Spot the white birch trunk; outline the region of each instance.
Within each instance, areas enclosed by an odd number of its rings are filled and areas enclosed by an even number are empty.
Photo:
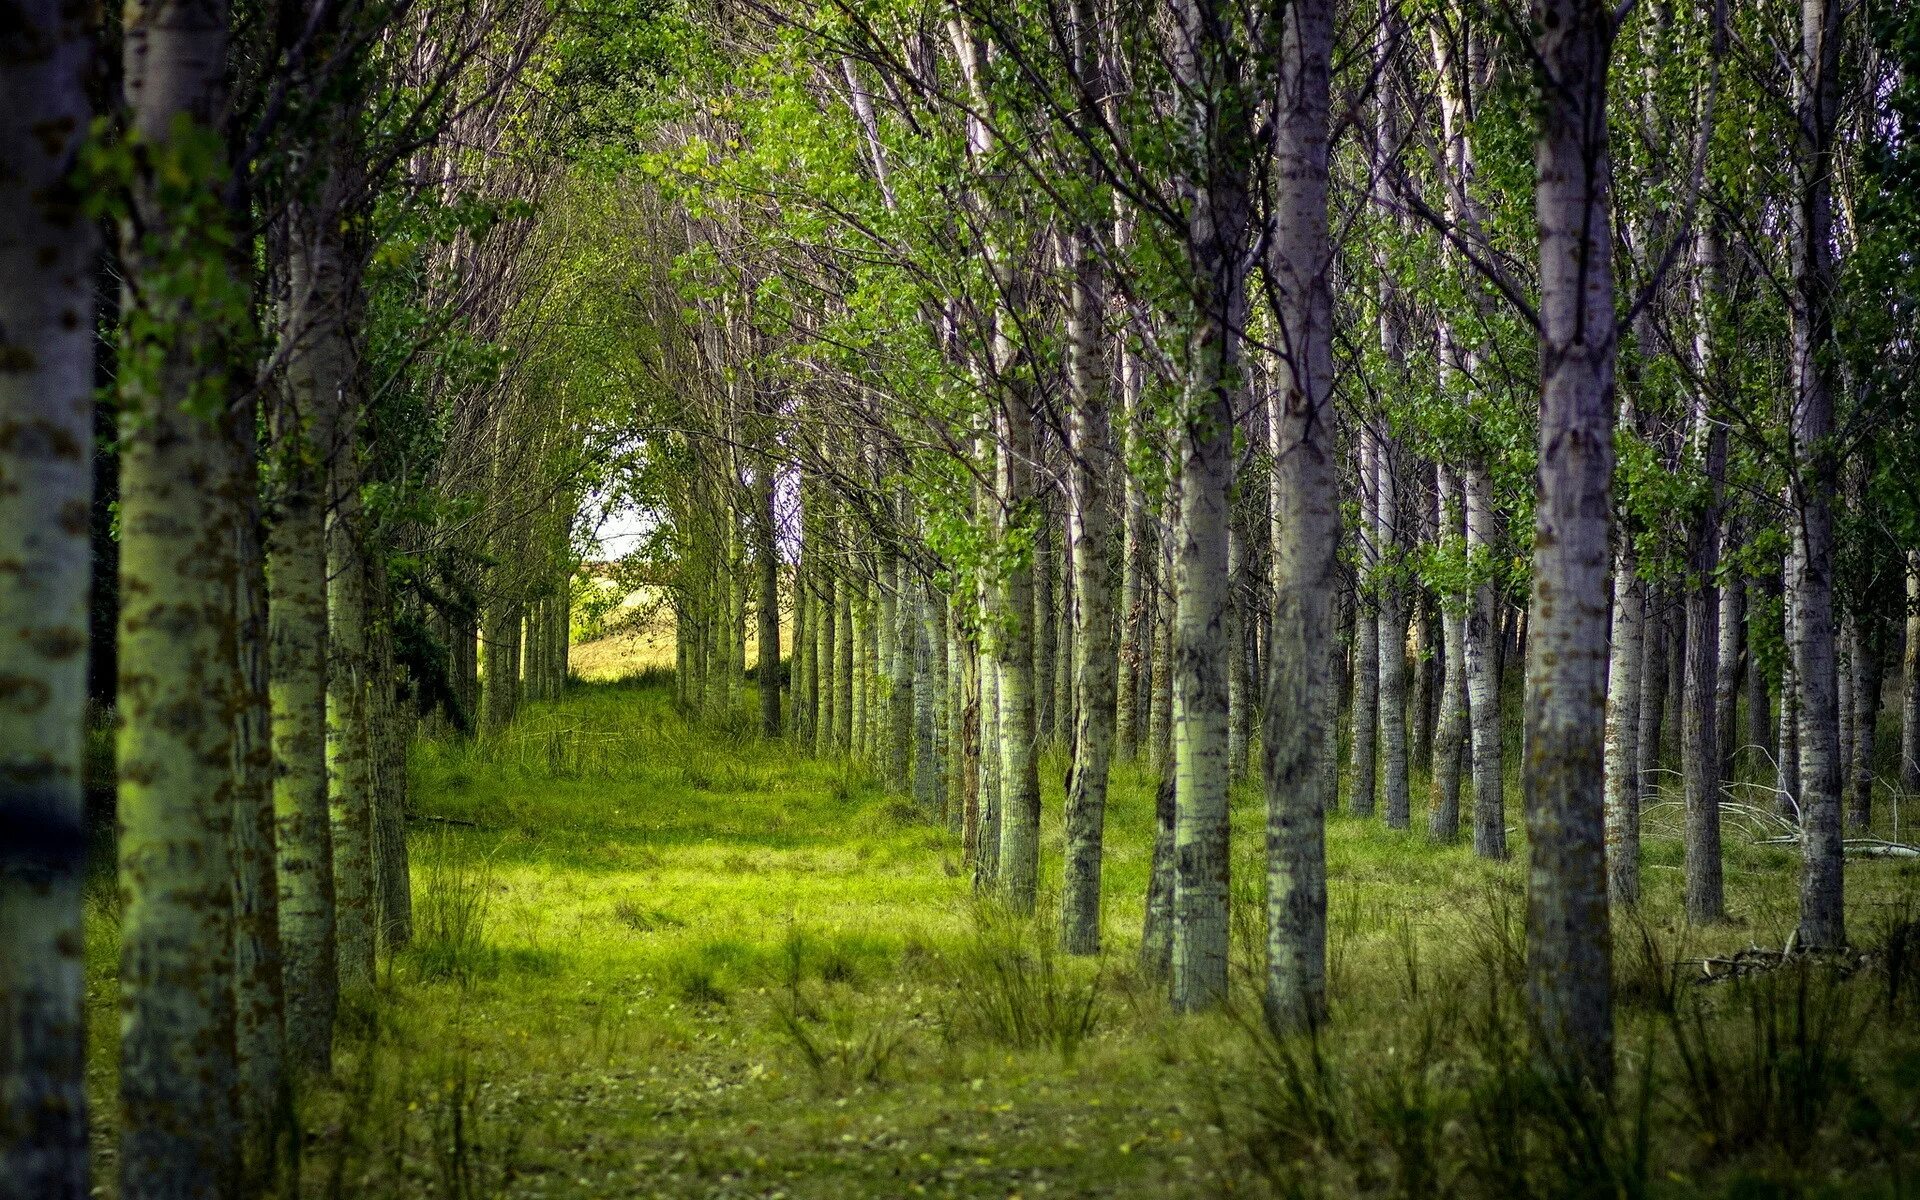
[[[86,710],[95,269],[98,238],[69,180],[88,126],[93,14],[81,6],[26,0],[8,13],[8,63],[0,78],[0,244],[0,410],[0,594],[0,675],[11,682],[0,702],[0,914],[0,1114],[0,1191],[50,1200],[82,1200],[90,1192],[85,1075],[82,898],[85,835],[82,772]]]
[[[1532,595],[1528,614],[1526,734],[1524,781],[1528,838],[1527,994],[1537,1053],[1562,1078],[1583,1081],[1605,1093],[1612,1080],[1611,964],[1604,823],[1604,721],[1606,696],[1615,336],[1605,85],[1613,35],[1611,9],[1578,0],[1545,0],[1534,41],[1540,83],[1536,210],[1540,233],[1541,405]]]

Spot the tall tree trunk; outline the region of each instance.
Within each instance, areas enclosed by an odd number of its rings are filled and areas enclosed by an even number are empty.
[[[890,584],[893,588],[895,628],[891,643],[894,659],[890,667],[891,693],[888,714],[888,745],[889,769],[898,789],[903,793],[912,791],[917,693],[926,686],[916,673],[918,630],[918,581],[906,556],[900,553],[892,558]]]
[[[1379,606],[1377,647],[1379,679],[1380,774],[1387,826],[1402,830],[1411,826],[1411,806],[1408,756],[1406,639],[1408,620],[1405,589],[1397,580],[1395,558],[1399,548],[1398,495],[1390,439],[1375,440],[1376,550],[1387,571],[1377,592]]]
[[[1459,834],[1462,767],[1467,745],[1467,702],[1465,682],[1465,596],[1442,594],[1439,598],[1442,643],[1439,709],[1433,742],[1430,774],[1429,833],[1435,842],[1453,842]],[[1440,542],[1443,550],[1464,541],[1464,530],[1460,520],[1461,494],[1457,476],[1443,463],[1436,473],[1439,495]]]
[[[1176,806],[1172,1001],[1177,1011],[1213,1008],[1226,998],[1229,947],[1228,674],[1222,643],[1227,597],[1227,538],[1233,470],[1232,441],[1246,317],[1246,245],[1250,226],[1251,114],[1235,55],[1226,42],[1232,21],[1218,0],[1176,0],[1173,69],[1198,158],[1185,235],[1185,263],[1192,302],[1180,436],[1182,490],[1174,575],[1176,616],[1172,633],[1172,718]]]
[[[1668,689],[1666,683],[1670,667],[1667,617],[1671,596],[1667,588],[1645,585],[1646,603],[1642,631],[1641,682],[1638,729],[1635,743],[1637,764],[1635,775],[1640,796],[1660,792],[1661,733]]]
[[[1720,249],[1711,218],[1696,231],[1694,247],[1696,354],[1703,384],[1695,393],[1691,435],[1708,489],[1689,532],[1689,584],[1686,601],[1685,679],[1682,722],[1685,813],[1685,890],[1688,919],[1696,923],[1718,922],[1725,917],[1719,789],[1721,760],[1715,704],[1718,676],[1721,507],[1727,456],[1727,428],[1711,414],[1709,388],[1717,387],[1722,375],[1715,328],[1720,303]]]
[[[1909,549],[1905,555],[1907,614],[1905,624],[1905,641],[1902,664],[1902,712],[1900,768],[1900,787],[1908,794],[1920,793],[1920,549]]]
[[[1033,648],[1034,572],[1031,560],[1016,560],[1003,565],[996,637],[999,772],[999,884],[1004,897],[1015,912],[1031,912],[1037,900],[1040,802],[1037,768],[1036,679]],[[1026,394],[1017,390],[1002,399],[996,491],[1006,508],[1008,528],[1018,519],[1032,494],[1031,467],[1034,445],[1033,414]],[[1014,361],[1010,343],[995,351],[1001,362]],[[1012,336],[1005,328],[995,338],[1004,341]]]
[[[1175,837],[1177,816],[1174,777],[1169,769],[1161,775],[1155,791],[1155,824],[1143,918],[1140,958],[1142,974],[1151,981],[1168,982],[1172,977],[1175,876]]]
[[[1645,635],[1645,585],[1637,576],[1637,564],[1631,534],[1623,530],[1618,538],[1614,561],[1611,648],[1608,664],[1605,759],[1606,821],[1610,896],[1615,901],[1628,907],[1638,904],[1640,890],[1641,783],[1638,774],[1639,707],[1642,699],[1641,669]]]
[[[367,577],[370,617],[368,668],[369,789],[372,797],[377,926],[380,945],[392,954],[412,941],[412,899],[407,834],[407,746],[413,728],[413,705],[406,686],[404,669],[396,658],[393,627],[394,604],[386,564],[377,556],[369,556]],[[545,626],[555,624],[555,598],[547,597]],[[546,680],[551,688],[551,667]]]
[[[1153,574],[1150,604],[1151,639],[1151,659],[1148,677],[1148,759],[1150,770],[1157,775],[1170,773],[1172,761],[1172,635],[1176,595],[1173,579],[1174,532],[1178,524],[1180,503],[1178,469],[1170,483],[1156,532],[1157,558]]]
[[[1072,756],[1065,807],[1066,839],[1062,903],[1062,945],[1071,954],[1096,954],[1100,948],[1101,882],[1105,812],[1116,715],[1116,664],[1111,608],[1111,501],[1107,490],[1113,454],[1101,334],[1106,300],[1104,282],[1090,237],[1083,233],[1072,239],[1069,251],[1075,274],[1068,333],[1072,398],[1069,433],[1071,459],[1070,534],[1078,602],[1074,609],[1073,664],[1075,690]],[[1092,47],[1093,13],[1089,0],[1080,0],[1076,13],[1083,40],[1083,62],[1097,62],[1098,50]]]
[[[1054,532],[1051,506],[1047,505],[1035,537],[1033,552],[1032,596],[1033,600],[1033,660],[1035,695],[1035,735],[1037,744],[1051,741],[1056,735],[1053,687],[1056,642],[1054,601],[1055,597],[1057,561],[1054,551]]]
[[[1788,648],[1782,664],[1777,722],[1776,807],[1778,814],[1798,822],[1800,817],[1800,696],[1792,642],[1798,625],[1794,596],[1795,582],[1794,552],[1790,533],[1789,546],[1783,558],[1783,637]]]
[[[1356,467],[1360,519],[1357,534],[1357,579],[1355,624],[1352,657],[1352,690],[1349,726],[1350,790],[1348,809],[1354,816],[1369,817],[1375,811],[1376,761],[1379,697],[1379,616],[1376,590],[1379,584],[1379,548],[1376,540],[1378,527],[1374,464],[1377,451],[1375,434],[1363,422],[1356,437]]]
[[[1714,687],[1714,719],[1719,756],[1718,776],[1722,785],[1732,781],[1740,739],[1737,720],[1738,701],[1745,672],[1752,670],[1751,656],[1743,642],[1746,596],[1745,578],[1737,573],[1728,573],[1720,590],[1718,627],[1719,643],[1716,655],[1717,671]],[[1729,526],[1724,539],[1727,545],[1738,547],[1738,524]]]
[[[0,1190],[51,1200],[82,1200],[90,1191],[85,1081],[82,898],[85,834],[82,778],[87,702],[90,566],[89,516],[92,481],[95,227],[71,181],[89,119],[88,81],[93,68],[92,13],[83,6],[26,0],[9,11],[7,65],[0,75],[0,251],[0,462],[0,646],[0,676],[12,681],[0,701],[0,890],[0,1114]]]
[[[1534,39],[1539,86],[1536,210],[1540,233],[1541,405],[1532,595],[1528,612],[1526,744],[1550,750],[1523,756],[1528,845],[1527,999],[1540,1057],[1558,1073],[1607,1091],[1612,1078],[1610,946],[1605,853],[1603,764],[1615,346],[1605,86],[1614,33],[1611,7],[1588,0],[1544,0]]]
[[[830,648],[835,656],[833,679],[833,740],[835,748],[842,754],[853,753],[856,724],[854,702],[855,649],[854,596],[857,586],[850,558],[842,553],[836,573],[836,602],[835,631]],[[847,530],[843,523],[842,530],[843,545]]]
[[[1746,582],[1747,601],[1744,610],[1746,657],[1743,711],[1745,728],[1744,747],[1755,752],[1750,758],[1758,758],[1760,766],[1773,767],[1777,761],[1778,750],[1774,739],[1777,731],[1769,680],[1758,651],[1768,636],[1761,630],[1760,621],[1771,616],[1770,599],[1774,591],[1773,581],[1759,576],[1748,576]]]
[[[1116,713],[1116,753],[1125,760],[1137,758],[1151,703],[1150,636],[1155,605],[1152,564],[1157,554],[1146,493],[1138,472],[1131,468],[1142,448],[1144,415],[1139,406],[1140,366],[1131,348],[1123,340],[1116,353],[1119,369],[1119,403],[1124,422],[1124,452],[1121,465],[1123,538],[1120,607],[1121,616]],[[1121,246],[1131,245],[1131,221],[1124,208],[1115,223],[1115,244]]]
[[[780,662],[781,654],[778,547],[775,535],[774,480],[771,464],[762,462],[756,473],[754,502],[755,552],[758,578],[757,615],[757,660],[756,669],[762,737],[776,738],[782,734]]]
[[[327,594],[323,478],[320,444],[331,436],[320,423],[319,391],[328,372],[322,356],[330,350],[325,314],[310,302],[320,289],[310,276],[337,268],[337,260],[312,253],[297,235],[293,240],[291,329],[309,331],[307,348],[289,360],[287,393],[276,406],[274,428],[282,454],[277,504],[268,544],[269,629],[268,647],[281,948],[286,999],[285,1026],[288,1047],[295,1063],[321,1072],[329,1068],[338,989],[332,838],[326,765]]]
[[[945,791],[941,778],[941,736],[944,731],[942,707],[945,649],[941,637],[943,606],[929,585],[915,576],[909,576],[914,620],[912,686],[914,727],[912,772],[914,803],[925,819],[939,819]]]
[[[119,881],[126,902],[120,930],[119,1194],[125,1198],[230,1196],[239,1189],[233,984],[232,735],[235,557],[226,502],[236,464],[222,424],[204,415],[224,400],[221,359],[235,314],[191,305],[161,280],[179,264],[149,258],[151,246],[168,245],[208,272],[230,271],[218,204],[188,214],[178,196],[184,189],[143,169],[134,179],[132,212],[123,232],[123,260],[128,274],[129,343],[122,357],[121,595],[118,766]],[[124,68],[131,124],[151,163],[191,172],[208,148],[223,145],[228,14],[223,4],[132,5],[124,14]],[[205,168],[183,191],[206,201],[217,195],[226,171]]]
[[[1792,228],[1791,357],[1793,400],[1790,425],[1797,470],[1790,481],[1793,552],[1794,624],[1790,640],[1799,698],[1799,771],[1803,869],[1798,940],[1804,949],[1832,949],[1845,943],[1841,831],[1841,787],[1833,612],[1833,537],[1831,500],[1838,486],[1831,373],[1831,180],[1843,6],[1836,0],[1806,0],[1802,7],[1802,45],[1795,77],[1798,139]]]
[[[1493,585],[1485,580],[1475,583],[1465,623],[1465,674],[1469,708],[1471,765],[1474,794],[1474,850],[1482,858],[1504,859],[1507,855],[1500,713],[1500,680]],[[1466,463],[1464,482],[1467,546],[1470,560],[1483,566],[1494,552],[1492,477],[1486,463],[1475,456]]]
[[[1873,758],[1881,703],[1881,686],[1884,674],[1877,615],[1860,620],[1856,641],[1854,684],[1854,748],[1852,758],[1851,792],[1848,803],[1847,822],[1850,827],[1863,831],[1870,828],[1872,813]]]
[[[329,655],[327,698],[328,796],[333,828],[337,948],[342,986],[365,986],[373,982],[377,937],[374,831],[368,726],[368,613],[357,441],[350,432],[355,414],[344,411],[336,431],[338,438],[332,473],[333,502],[327,537]],[[517,622],[512,652],[517,656],[519,641]]]
[[[1276,316],[1287,347],[1268,413],[1275,468],[1271,490],[1275,592],[1263,726],[1264,773],[1267,792],[1268,956],[1264,1009],[1274,1028],[1313,1028],[1326,1016],[1326,884],[1324,814],[1332,800],[1323,763],[1339,700],[1333,671],[1339,522],[1333,413],[1331,262],[1327,216],[1329,85],[1334,8],[1330,0],[1298,0],[1281,14],[1275,155],[1277,233],[1267,262],[1284,302]]]
[[[965,836],[975,829],[978,788],[980,695],[978,658],[963,631],[960,620],[960,596],[948,596],[944,611],[947,676],[950,691],[947,710],[945,815],[949,831],[963,835],[963,852],[970,862],[972,849]]]
[[[233,521],[234,588],[231,600],[235,620],[232,653],[234,700],[232,710],[234,973],[237,1107],[241,1122],[241,1152],[246,1185],[258,1189],[270,1187],[276,1170],[280,1135],[290,1132],[291,1097],[286,1070],[284,971],[280,942],[271,719],[268,689],[268,613],[257,449],[257,413],[253,403],[240,404],[224,432],[235,466],[227,509]]]

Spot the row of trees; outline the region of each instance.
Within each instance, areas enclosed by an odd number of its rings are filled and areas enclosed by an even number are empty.
[[[1528,988],[1545,1063],[1603,1089],[1611,1072],[1609,908],[1638,902],[1641,807],[1675,763],[1690,920],[1724,918],[1720,814],[1729,801],[1774,808],[1801,828],[1800,949],[1844,945],[1843,821],[1871,830],[1887,665],[1905,642],[1899,787],[1920,783],[1916,525],[1910,175],[1914,42],[1897,9],[1731,2],[1691,9],[1573,3],[1235,6],[1191,0],[1140,10],[1065,0],[1016,13],[996,4],[757,6],[705,26],[677,100],[649,131],[644,166],[616,185],[649,212],[653,296],[632,309],[684,400],[655,446],[666,535],[656,549],[678,612],[682,700],[730,720],[756,611],[761,725],[823,751],[856,753],[962,833],[979,883],[1024,910],[1038,903],[1039,746],[1056,738],[1069,749],[1062,935],[1069,950],[1098,950],[1103,803],[1111,758],[1144,750],[1165,781],[1142,951],[1182,1010],[1217,1005],[1228,987],[1228,789],[1257,755],[1267,798],[1267,1012],[1282,1027],[1312,1026],[1326,1015],[1324,819],[1343,783],[1349,810],[1429,833],[1501,859],[1519,815],[1528,848]],[[793,625],[785,693],[772,618],[788,571]],[[1523,694],[1518,745],[1502,733],[1510,684]]]
[[[554,254],[530,217],[557,172],[543,140],[575,117],[550,102],[554,87],[602,95],[644,81],[643,15],[611,9],[557,16],[543,5],[134,3],[99,27],[92,8],[33,0],[10,11],[0,99],[0,537],[4,728],[0,738],[0,1195],[41,1198],[91,1195],[83,1050],[82,901],[89,790],[100,798],[93,817],[117,825],[118,895],[102,932],[119,940],[118,1194],[206,1197],[257,1193],[297,1165],[299,1081],[328,1067],[342,993],[374,985],[376,956],[410,940],[405,749],[417,715],[458,728],[505,725],[522,695],[553,695],[566,675],[568,600],[583,499],[618,459],[612,398],[561,379],[532,286]]]

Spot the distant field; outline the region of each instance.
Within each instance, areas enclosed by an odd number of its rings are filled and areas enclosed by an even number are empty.
[[[586,682],[609,682],[658,668],[671,669],[675,664],[675,623],[671,608],[655,601],[652,588],[641,588],[621,599],[618,611],[631,613],[651,605],[655,609],[646,620],[609,620],[624,627],[603,637],[574,644],[568,659],[573,675]],[[745,654],[750,667],[758,652],[757,625],[749,618]],[[790,612],[783,612],[781,629],[783,657],[790,651],[792,632]]]

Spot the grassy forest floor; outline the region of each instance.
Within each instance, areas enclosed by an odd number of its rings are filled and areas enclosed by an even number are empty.
[[[414,750],[416,943],[346,1007],[335,1073],[302,1096],[303,1194],[350,1197],[1358,1195],[1905,1195],[1920,1158],[1919,876],[1911,862],[1850,862],[1851,931],[1863,953],[1700,986],[1701,959],[1785,944],[1795,914],[1794,852],[1727,835],[1731,925],[1688,931],[1677,924],[1680,848],[1669,836],[1649,836],[1646,918],[1617,925],[1622,1071],[1619,1100],[1604,1111],[1542,1082],[1527,1068],[1518,990],[1524,849],[1505,866],[1344,816],[1329,823],[1332,1025],[1319,1042],[1273,1045],[1250,1021],[1260,933],[1260,795],[1243,787],[1235,805],[1237,1014],[1176,1019],[1134,967],[1153,816],[1149,779],[1130,765],[1116,771],[1107,856],[1106,956],[1073,962],[1052,954],[1048,922],[1017,922],[973,901],[956,840],[846,763],[806,758],[748,735],[693,730],[673,708],[671,681],[657,673],[583,685],[486,743],[423,742]],[[101,1182],[111,1190],[114,917],[110,880],[95,889],[90,936],[93,1078],[102,1141]],[[1057,887],[1063,758],[1046,760],[1046,864]]]

